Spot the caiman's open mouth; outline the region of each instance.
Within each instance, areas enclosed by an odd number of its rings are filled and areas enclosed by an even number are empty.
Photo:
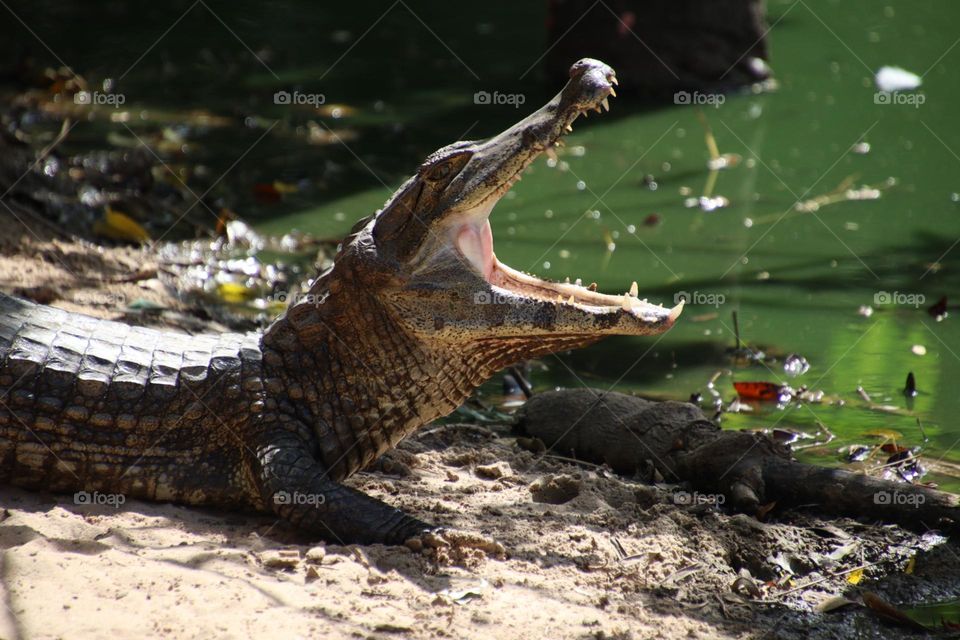
[[[624,295],[609,295],[597,292],[595,285],[584,287],[580,281],[561,283],[544,280],[516,270],[498,260],[494,252],[492,231],[488,217],[494,205],[520,178],[521,172],[542,153],[555,154],[553,150],[564,134],[572,131],[572,122],[590,108],[601,113],[600,106],[609,109],[608,98],[615,95],[613,87],[617,82],[612,70],[598,61],[586,60],[578,64],[588,67],[579,78],[581,85],[573,98],[563,93],[542,109],[509,130],[489,141],[489,145],[507,145],[509,140],[519,137],[523,142],[523,151],[512,155],[509,170],[501,166],[504,178],[490,190],[488,196],[458,217],[460,221],[451,231],[451,239],[461,254],[489,284],[495,294],[525,298],[570,307],[595,316],[629,317],[637,332],[644,326],[657,333],[670,327],[680,314],[683,306],[682,302],[670,310],[638,298],[638,287],[635,281]]]

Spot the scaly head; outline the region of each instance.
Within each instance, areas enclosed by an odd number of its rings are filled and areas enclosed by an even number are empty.
[[[550,153],[580,114],[607,106],[617,80],[612,69],[599,61],[584,58],[570,67],[570,81],[556,97],[539,110],[498,135],[484,141],[457,142],[433,153],[373,218],[359,223],[342,247],[332,270],[323,276],[315,287],[348,294],[340,304],[351,304],[349,295],[374,296],[400,325],[436,350],[471,354],[471,360],[491,371],[519,360],[592,343],[605,335],[646,335],[663,333],[673,325],[683,305],[668,309],[639,300],[635,284],[625,295],[606,295],[578,284],[549,282],[516,270],[497,260],[488,216],[496,203],[520,178],[522,173],[542,152]]]

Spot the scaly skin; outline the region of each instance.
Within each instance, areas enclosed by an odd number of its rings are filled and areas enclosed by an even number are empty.
[[[293,305],[262,334],[193,336],[133,327],[72,314],[0,294],[0,482],[36,489],[98,492],[151,500],[272,511],[299,528],[335,542],[388,543],[437,540],[432,526],[339,483],[367,466],[417,428],[456,409],[475,388],[499,369],[520,360],[589,344],[606,335],[648,335],[667,331],[679,313],[636,300],[636,295],[608,296],[576,285],[551,283],[514,271],[495,258],[487,217],[494,204],[541,152],[553,146],[581,112],[604,105],[615,81],[613,71],[598,61],[582,60],[571,67],[571,80],[554,101],[487,142],[458,142],[433,153],[377,214],[360,222],[342,245],[332,268],[318,277],[306,298]]]

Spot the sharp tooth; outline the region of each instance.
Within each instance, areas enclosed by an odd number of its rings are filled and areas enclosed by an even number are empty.
[[[557,303],[563,303],[563,300],[562,295],[558,294],[557,297]]]
[[[571,305],[574,304],[574,297],[571,293],[567,302],[567,303]]]
[[[565,284],[570,284],[570,282],[571,282],[569,277],[566,277],[565,280]]]
[[[565,126],[565,131],[566,133],[570,133],[574,130],[573,129],[572,125],[569,125],[569,124]]]
[[[631,285],[629,292],[629,296],[636,298],[638,295],[638,285],[636,281],[634,281]]]
[[[615,91],[611,86],[609,95],[613,97],[617,97],[615,96],[617,95]]]
[[[594,111],[595,111],[598,113],[602,113],[601,109],[600,109],[599,105],[598,105],[594,107]]]
[[[552,147],[547,147],[545,150],[546,155],[552,160],[555,161],[557,160],[557,154],[554,148]]]
[[[604,110],[609,111],[609,105],[608,98],[604,98],[602,102],[601,103],[604,109]]]
[[[631,304],[628,297],[624,295],[625,296],[621,296],[621,306],[624,311],[630,311],[631,309]]]
[[[597,291],[597,284],[594,282],[592,282],[588,287],[589,290],[595,292]]]
[[[617,78],[614,76],[612,76],[609,80],[613,85],[617,85],[619,84]]]
[[[582,279],[580,278],[578,278],[574,281],[575,285],[582,287]]]
[[[562,139],[557,139],[554,144],[555,147],[561,147],[565,146],[565,141]]]

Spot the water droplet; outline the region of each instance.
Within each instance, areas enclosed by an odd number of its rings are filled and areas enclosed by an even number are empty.
[[[582,191],[586,189],[586,183],[581,180],[577,182],[576,187],[578,190]]]
[[[545,261],[543,264],[543,268],[548,271],[551,267],[551,263],[549,261]]]

